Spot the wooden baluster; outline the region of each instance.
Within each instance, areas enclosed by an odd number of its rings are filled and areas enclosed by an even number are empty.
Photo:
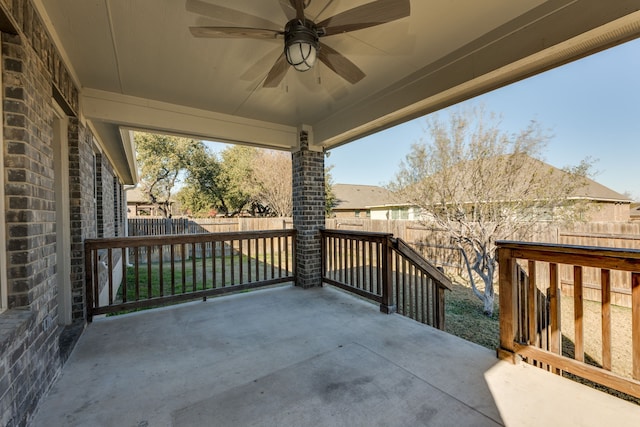
[[[140,286],[139,263],[139,252],[140,248],[136,246],[134,254],[134,295],[135,301],[138,301],[140,297]]]
[[[260,273],[259,263],[260,265],[259,248],[259,243],[260,239],[256,237],[255,242],[255,280],[258,281],[260,280],[259,271]]]
[[[634,379],[640,380],[640,273],[634,272],[631,277],[632,291],[632,368],[633,366],[632,373]]]
[[[203,242],[201,243],[202,251],[202,267],[201,265],[202,273],[202,290],[206,290],[207,274],[206,270],[207,248],[207,242]]]
[[[149,299],[152,297],[152,246],[148,245],[150,246],[146,246],[147,262],[147,293],[146,298]]]
[[[186,247],[185,243],[181,243],[181,276],[182,292],[183,294],[186,290],[186,262],[187,254]]]
[[[170,248],[170,259],[171,279],[171,295],[175,295],[175,245],[171,243]]]
[[[212,289],[218,288],[217,287],[217,251],[218,243],[217,241],[213,241],[211,242],[212,250]]]
[[[550,275],[550,344],[550,351],[557,354],[561,354],[561,341],[562,337],[561,332],[561,316],[559,280],[559,271],[558,264],[554,263],[549,263]],[[560,375],[560,370],[556,368],[556,373]]]
[[[238,260],[239,268],[239,273],[238,284],[242,284],[244,279],[243,278],[243,240],[239,238],[238,242],[239,262]]]
[[[192,291],[195,292],[196,290],[197,275],[196,254],[197,254],[196,249],[196,242],[192,243]]]
[[[528,261],[528,271],[529,281],[527,303],[528,301],[528,345],[534,345],[538,342],[537,331],[537,327],[536,323],[537,317],[536,302],[537,300],[536,265],[535,261]]]
[[[220,240],[221,250],[221,286],[226,288],[226,243],[223,239],[221,242]]]
[[[274,248],[274,244],[273,237],[272,237],[268,240],[270,240],[270,251],[271,271],[271,279],[275,278],[275,267]]]
[[[610,269],[601,269],[601,313],[602,335],[602,352],[603,368],[610,371],[612,367],[611,324],[611,295],[610,290],[611,286],[610,273]]]
[[[158,250],[159,248],[159,259],[158,266],[159,290],[160,296],[164,296],[164,287],[163,266],[163,245],[159,245]]]
[[[583,309],[583,271],[581,266],[574,266],[574,324],[575,336],[574,341],[575,345],[574,358],[579,361],[584,362],[584,340]]]
[[[113,304],[113,257],[112,248],[108,248],[107,253],[107,263],[108,285],[108,304],[111,305]]]
[[[127,264],[128,260],[126,255],[127,255],[128,248],[123,247],[122,249],[121,247],[122,265],[122,297],[123,303],[127,303]]]
[[[281,238],[277,236],[278,259],[278,278],[282,277],[282,249]]]
[[[235,242],[233,239],[229,241],[230,253],[230,268],[231,282],[231,286],[233,286],[236,284],[235,279],[235,264],[234,260],[235,256],[234,257],[235,247]]]

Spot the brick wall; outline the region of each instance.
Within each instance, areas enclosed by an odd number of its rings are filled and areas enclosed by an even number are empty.
[[[114,175],[113,169],[104,155],[99,152],[96,156],[96,178],[97,192],[96,192],[98,231],[98,237],[115,237],[115,221],[114,208],[115,204]]]
[[[91,133],[84,127],[80,125],[76,118],[70,118],[68,131],[69,153],[69,163],[71,234],[71,268],[72,318],[74,322],[83,322],[86,317],[84,283],[84,238],[96,238],[96,210],[94,200],[94,151]]]
[[[35,408],[37,402],[59,370],[57,312],[56,260],[55,195],[53,167],[51,88],[50,76],[44,64],[23,37],[2,33],[2,53],[4,109],[4,134],[5,180],[7,246],[8,300],[10,310],[0,316],[0,324],[14,326],[5,329],[0,357],[0,380],[3,384],[0,399],[0,425],[21,425]]]
[[[303,287],[321,286],[322,279],[321,260],[321,245],[319,230],[325,223],[324,170],[324,153],[311,151],[308,147],[308,135],[303,130],[300,134],[300,150],[292,154],[293,184],[293,226],[297,230],[296,247],[296,285]]]
[[[60,342],[64,328],[58,326],[58,287],[56,275],[56,216],[53,153],[53,98],[70,117],[68,130],[71,232],[72,245],[71,276],[73,304],[73,318],[81,328],[84,324],[84,277],[83,240],[88,237],[95,237],[96,221],[94,200],[93,135],[73,117],[78,110],[78,91],[30,1],[26,0],[0,0],[0,10],[2,55],[3,139],[0,143],[4,158],[6,242],[9,310],[0,314],[0,426],[26,425],[40,398],[50,386],[61,368]],[[110,215],[113,220],[113,204]]]

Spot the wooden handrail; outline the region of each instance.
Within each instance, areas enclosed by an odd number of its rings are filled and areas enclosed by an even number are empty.
[[[523,357],[527,362],[540,366],[545,366],[553,372],[559,373],[566,371],[636,397],[640,397],[640,250],[584,246],[498,241],[500,317],[500,340],[499,355],[515,360],[515,356]],[[631,275],[631,379],[611,371],[612,347],[611,340],[611,296],[613,271],[624,272]],[[600,268],[602,343],[602,368],[585,364],[583,313],[585,285],[583,279],[583,267]],[[574,306],[574,357],[570,358],[562,354],[561,331],[561,283],[559,271],[561,265],[569,265],[573,271],[573,296],[569,297]],[[536,278],[536,264],[548,264],[549,275],[546,296]],[[520,266],[519,261],[526,261],[526,271]],[[545,339],[539,339],[541,331],[545,331]]]
[[[451,282],[444,274],[401,239],[394,239],[392,234],[356,231],[328,230],[321,230],[322,248],[323,281],[379,303],[381,311],[387,313],[397,312],[444,330],[444,291],[451,288]]]
[[[87,315],[90,322],[95,315],[162,305],[176,302],[241,291],[295,280],[295,229],[276,230],[135,237],[92,239],[85,240]]]
[[[444,287],[448,290],[452,290],[452,281],[440,270],[416,251],[406,242],[399,238],[392,239],[393,247],[396,250],[402,255],[415,264],[417,268],[437,281],[439,285]]]

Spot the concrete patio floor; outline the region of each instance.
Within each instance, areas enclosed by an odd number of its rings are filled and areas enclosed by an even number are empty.
[[[42,401],[31,426],[277,426],[544,426],[593,425],[637,426],[640,422],[640,407],[535,368],[498,361],[494,352],[398,315],[381,314],[376,306],[329,287],[306,290],[285,286],[120,316],[96,319],[82,335],[56,383]]]

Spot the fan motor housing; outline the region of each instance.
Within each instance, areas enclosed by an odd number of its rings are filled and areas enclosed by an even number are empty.
[[[309,20],[303,20],[293,19],[286,24],[284,33],[285,39],[284,51],[286,56],[287,62],[299,71],[306,71],[312,68],[316,60],[319,43],[319,37],[314,23]]]

